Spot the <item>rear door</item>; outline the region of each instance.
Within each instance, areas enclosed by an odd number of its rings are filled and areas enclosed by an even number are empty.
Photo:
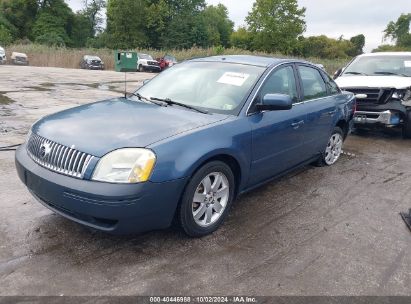
[[[250,180],[250,185],[256,184],[276,175],[290,168],[303,161],[304,156],[303,152],[306,114],[302,107],[294,106],[291,110],[258,112],[251,107],[248,115],[252,130],[252,158]],[[300,102],[300,96],[298,88],[298,81],[294,64],[288,64],[281,66],[273,71],[267,78],[263,84],[256,97],[254,104],[259,103],[266,94],[274,94],[276,93],[290,95],[296,105]]]
[[[324,79],[325,76],[323,72],[311,65],[297,64],[299,74],[301,83],[302,97],[303,102],[300,105],[307,114],[306,123],[305,141],[308,154],[313,155],[323,152],[325,148],[329,138],[337,112],[335,97],[336,94],[339,94],[339,90],[337,86],[333,88],[330,87],[330,83]]]

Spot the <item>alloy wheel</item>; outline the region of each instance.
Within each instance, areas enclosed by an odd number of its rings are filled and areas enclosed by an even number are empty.
[[[195,191],[192,203],[192,214],[196,224],[202,227],[207,227],[212,225],[218,221],[228,204],[230,192],[229,183],[227,177],[221,172],[214,172],[209,174],[200,182]]]
[[[343,138],[341,134],[337,133],[333,133],[329,141],[325,152],[325,156],[324,160],[327,165],[332,165],[340,158],[342,151],[343,142]]]

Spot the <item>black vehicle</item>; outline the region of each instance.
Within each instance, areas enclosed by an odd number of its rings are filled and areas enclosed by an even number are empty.
[[[104,62],[97,56],[85,55],[82,59],[80,65],[80,67],[83,69],[98,70],[104,70]]]

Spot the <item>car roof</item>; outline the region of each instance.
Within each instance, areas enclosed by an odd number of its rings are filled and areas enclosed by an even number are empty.
[[[369,53],[360,55],[359,57],[370,57],[387,56],[411,56],[411,52],[378,52],[374,53]]]
[[[95,55],[84,55],[84,58],[93,59],[97,59],[101,60],[100,57],[99,57]]]
[[[249,55],[229,55],[225,56],[216,56],[200,58],[196,58],[189,61],[200,62],[220,62],[240,64],[251,65],[262,67],[269,67],[284,62],[298,62],[312,64],[312,63],[306,61],[294,59],[286,59],[269,57]]]
[[[28,56],[24,53],[16,52],[12,52],[12,56],[22,57],[26,57]]]

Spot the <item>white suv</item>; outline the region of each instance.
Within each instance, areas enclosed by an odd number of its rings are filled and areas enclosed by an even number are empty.
[[[3,49],[0,45],[0,64],[5,64],[7,61],[6,53],[5,52],[4,47]]]
[[[379,125],[389,127],[398,126],[402,127],[404,137],[411,138],[411,52],[384,52],[361,55],[355,58],[345,67],[337,71],[335,75],[336,81],[340,88],[356,94],[357,104],[357,110],[354,117],[354,122],[357,128],[365,127],[373,125]]]
[[[138,56],[137,66],[137,70],[140,72],[148,71],[155,72],[160,72],[161,70],[159,63],[150,56],[151,55],[139,53]]]

